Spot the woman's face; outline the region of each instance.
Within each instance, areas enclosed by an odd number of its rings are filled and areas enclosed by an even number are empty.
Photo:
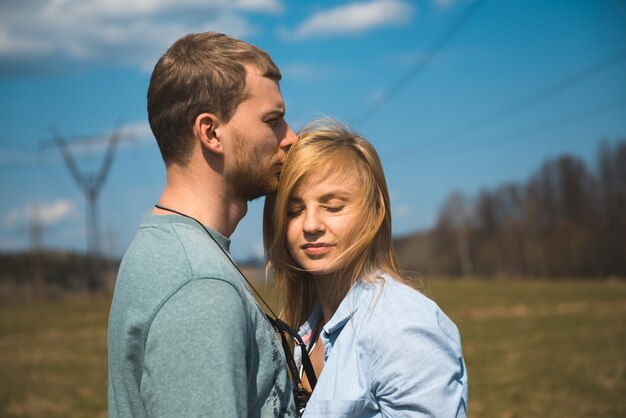
[[[289,252],[298,265],[305,270],[316,276],[323,276],[330,275],[346,265],[349,261],[345,257],[337,262],[340,256],[353,240],[353,233],[358,231],[357,223],[360,212],[358,203],[359,193],[359,182],[355,177],[341,176],[332,172],[331,168],[322,171],[320,175],[312,174],[306,177],[295,187],[290,195],[287,212],[287,244]]]

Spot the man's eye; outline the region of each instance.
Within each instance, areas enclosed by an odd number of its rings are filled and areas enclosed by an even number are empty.
[[[274,126],[278,124],[282,119],[282,117],[274,117],[276,118],[271,118],[266,120],[265,123],[266,123],[271,126]]]

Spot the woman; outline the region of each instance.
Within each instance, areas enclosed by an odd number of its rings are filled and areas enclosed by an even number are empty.
[[[305,127],[287,155],[275,200],[268,200],[266,207],[265,238],[268,258],[274,271],[274,278],[284,291],[284,320],[291,325],[303,324],[299,331],[306,345],[318,380],[305,411],[306,416],[396,417],[466,417],[467,379],[458,330],[436,304],[408,285],[398,266],[392,245],[390,203],[382,166],[376,152],[370,144],[337,121],[322,120]],[[304,386],[308,383],[303,374]]]

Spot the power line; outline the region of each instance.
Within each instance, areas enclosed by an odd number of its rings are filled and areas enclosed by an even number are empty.
[[[497,140],[499,144],[511,142],[521,136],[536,135],[544,132],[587,120],[616,110],[626,106],[626,96],[618,97],[563,116],[545,121],[535,125],[528,126],[507,132],[486,137],[481,138],[477,141],[472,139],[473,146],[472,150],[476,150],[476,144],[481,145],[489,145]],[[437,153],[425,153],[420,155],[420,158],[427,156],[437,155]],[[458,154],[463,152],[456,152]]]
[[[422,152],[426,149],[441,145],[447,140],[456,139],[468,135],[522,111],[539,103],[583,82],[596,75],[626,60],[626,48],[617,53],[602,59],[587,67],[557,81],[535,92],[516,100],[501,108],[457,126],[445,132],[430,137],[421,142],[430,143],[427,147],[418,150],[414,147],[400,152],[395,156],[406,156],[419,151]]]
[[[464,12],[456,19],[428,49],[424,56],[418,57],[412,65],[385,91],[380,99],[376,101],[367,108],[354,120],[353,124],[361,126],[380,110],[414,78],[423,71],[445,46],[453,39],[484,4],[487,0],[477,0],[468,5]]]

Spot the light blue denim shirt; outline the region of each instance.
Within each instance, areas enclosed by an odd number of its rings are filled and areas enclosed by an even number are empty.
[[[329,322],[324,326],[320,336],[324,346],[324,367],[305,411],[304,417],[466,417],[468,385],[459,332],[454,324],[435,303],[417,291],[381,273],[379,280],[374,285],[358,281],[346,296]],[[298,332],[310,346],[312,333],[321,317],[319,306]],[[301,355],[297,349],[295,358],[298,362]]]

